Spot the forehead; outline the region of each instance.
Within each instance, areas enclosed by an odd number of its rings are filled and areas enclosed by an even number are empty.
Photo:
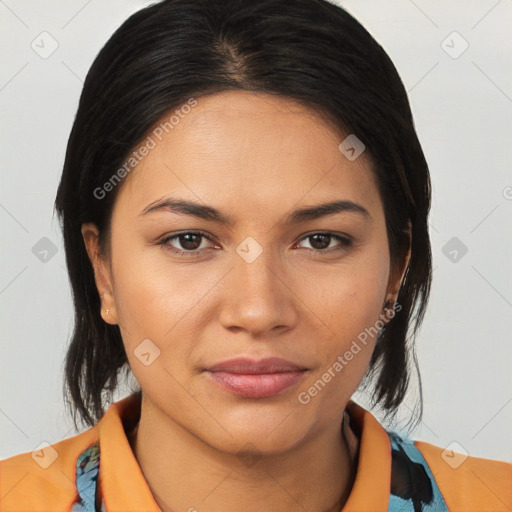
[[[244,91],[231,91],[198,98],[196,106],[182,111],[178,108],[164,117],[149,133],[152,148],[125,179],[117,200],[123,208],[141,210],[150,203],[167,194],[176,194],[191,199],[228,204],[234,200],[260,213],[280,207],[289,207],[304,198],[305,202],[345,198],[376,204],[380,202],[369,162],[364,153],[353,162],[343,155],[338,146],[347,135],[322,119],[319,113],[287,98],[267,94]],[[168,121],[177,109],[178,114]]]

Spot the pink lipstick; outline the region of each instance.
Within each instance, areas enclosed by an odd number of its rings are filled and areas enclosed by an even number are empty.
[[[301,366],[281,358],[270,357],[257,361],[246,358],[236,358],[216,364],[206,369],[212,380],[222,388],[237,395],[249,398],[266,398],[274,396],[295,384],[302,379],[307,369]]]

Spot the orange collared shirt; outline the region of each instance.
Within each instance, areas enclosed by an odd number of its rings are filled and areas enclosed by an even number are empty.
[[[97,425],[77,435],[35,452],[28,452],[0,461],[0,512],[69,512],[79,511],[134,512],[162,512],[153,496],[130,446],[126,434],[136,422],[140,414],[140,399],[134,394],[112,404]],[[351,401],[347,407],[351,425],[358,437],[357,472],[351,492],[342,512],[383,512],[417,510],[431,511],[484,512],[512,512],[512,464],[474,457],[462,457],[425,442],[405,440],[399,436],[384,429],[370,412]],[[82,493],[91,491],[100,499],[98,504],[84,502]],[[458,462],[451,464],[450,457]]]

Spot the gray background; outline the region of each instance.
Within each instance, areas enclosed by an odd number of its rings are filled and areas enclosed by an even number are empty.
[[[424,391],[424,420],[411,436],[446,448],[455,442],[471,455],[512,461],[512,375],[510,370],[512,359],[512,247],[510,227],[512,207],[512,77],[511,0],[450,1],[402,0],[383,2],[376,0],[347,0],[339,3],[360,20],[391,56],[408,91],[419,137],[430,165],[433,184],[433,202],[430,226],[434,259],[434,282],[429,310],[417,344]],[[73,320],[71,299],[60,232],[52,208],[66,147],[84,77],[98,51],[122,21],[150,1],[76,1],[0,0],[2,63],[0,68],[1,166],[0,218],[2,238],[0,286],[1,335],[0,458],[35,449],[43,441],[53,443],[75,434],[62,401],[62,364]],[[410,416],[415,396],[415,382],[400,417]],[[123,398],[127,389],[122,387],[116,397]],[[357,396],[365,404],[365,395]]]

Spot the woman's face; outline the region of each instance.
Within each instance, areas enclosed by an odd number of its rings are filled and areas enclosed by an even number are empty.
[[[376,341],[375,326],[382,325],[383,303],[398,291],[401,275],[392,278],[383,206],[365,153],[352,161],[338,149],[343,138],[311,111],[281,97],[245,92],[229,92],[203,97],[172,126],[149,134],[155,143],[121,185],[112,215],[111,250],[107,260],[94,260],[98,290],[110,315],[101,312],[105,321],[119,325],[132,371],[143,390],[144,397],[165,420],[173,422],[217,449],[235,453],[249,442],[263,453],[285,451],[329,428],[338,429],[344,408],[363,377]],[[279,357],[303,369],[271,376],[236,375],[231,372],[248,373],[251,369],[231,367],[226,372],[210,371],[214,365],[237,358],[256,360]],[[336,214],[321,210],[315,215],[292,216],[294,212],[338,201],[347,202]],[[168,200],[194,203],[197,215],[175,211],[162,205]],[[83,232],[91,256],[97,244],[92,226],[84,225]],[[287,368],[259,368],[268,374]]]

